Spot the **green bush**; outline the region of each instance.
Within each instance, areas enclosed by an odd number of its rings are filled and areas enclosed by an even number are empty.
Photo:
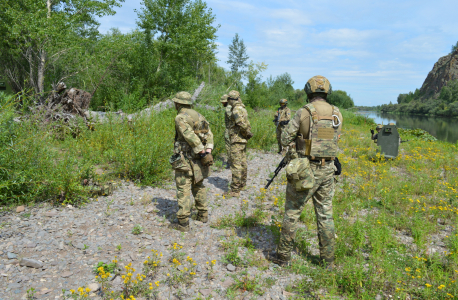
[[[342,109],[346,109],[354,107],[354,101],[345,91],[337,90],[331,93],[327,98],[328,102]]]

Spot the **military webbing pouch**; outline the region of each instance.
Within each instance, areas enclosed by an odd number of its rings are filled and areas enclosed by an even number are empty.
[[[189,165],[186,161],[182,153],[182,152],[171,155],[169,162],[174,170],[179,171],[190,171]]]
[[[315,181],[313,172],[310,166],[310,161],[306,158],[297,158],[292,160],[288,164],[286,168],[286,174],[287,178],[290,183],[294,184],[296,191],[300,192],[301,191],[305,191],[314,187]]]

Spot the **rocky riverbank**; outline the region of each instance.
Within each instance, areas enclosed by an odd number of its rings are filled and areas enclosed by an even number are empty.
[[[265,259],[275,247],[274,238],[266,220],[264,225],[243,229],[217,226],[223,218],[240,211],[244,199],[247,216],[261,205],[257,200],[268,177],[280,159],[278,155],[249,151],[249,177],[247,190],[243,191],[241,199],[224,199],[221,194],[227,190],[230,179],[230,169],[216,170],[205,182],[208,190],[210,221],[206,224],[192,220],[192,232],[185,234],[170,230],[166,227],[175,217],[177,207],[174,182],[165,182],[162,187],[139,187],[130,182],[120,182],[112,195],[95,199],[83,207],[77,208],[69,206],[55,207],[45,204],[25,208],[25,211],[7,213],[0,217],[1,230],[0,237],[0,299],[25,299],[28,289],[34,288],[37,299],[63,299],[63,291],[90,286],[89,298],[100,299],[99,285],[95,281],[94,267],[100,262],[110,263],[116,257],[122,267],[129,263],[140,272],[144,261],[155,249],[163,254],[161,266],[154,276],[144,279],[153,282],[159,281],[157,299],[195,299],[199,297],[225,299],[229,288],[231,296],[242,299],[284,299],[288,297],[286,287],[302,276],[287,274],[279,268]],[[191,257],[197,264],[196,274],[189,284],[167,284],[167,276],[177,266],[168,263],[174,242],[181,245],[183,254]],[[238,256],[246,262],[234,267],[225,257],[225,245],[248,237],[252,243],[246,247],[238,245]],[[276,193],[283,192],[275,186],[262,204],[262,209],[266,214],[264,219],[269,220],[268,215],[279,211],[274,204]],[[236,287],[243,277],[259,286],[258,292]],[[111,276],[113,290],[122,290],[122,281],[120,276]],[[207,263],[215,260],[215,264],[211,269]],[[281,178],[277,178],[276,184],[281,184]],[[134,234],[134,227],[140,230]]]

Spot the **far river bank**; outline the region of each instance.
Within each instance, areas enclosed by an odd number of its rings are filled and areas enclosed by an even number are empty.
[[[449,118],[417,115],[395,114],[384,113],[375,111],[360,111],[355,113],[357,113],[373,119],[376,123],[385,125],[389,123],[395,123],[398,128],[411,129],[419,128],[428,132],[439,140],[455,143],[458,141],[458,119],[454,118]]]

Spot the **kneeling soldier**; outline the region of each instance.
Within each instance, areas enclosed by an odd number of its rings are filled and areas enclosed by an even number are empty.
[[[191,200],[191,191],[195,200],[195,205],[198,211],[197,220],[207,223],[208,219],[206,190],[203,183],[204,179],[208,177],[210,172],[210,167],[213,163],[213,158],[211,153],[213,148],[213,135],[210,129],[209,124],[205,118],[191,107],[191,95],[187,92],[178,92],[173,100],[178,113],[175,119],[175,127],[176,131],[174,147],[174,154],[169,161],[175,171],[175,177],[179,210],[177,214],[178,223],[173,223],[168,227],[184,232],[189,231],[189,218],[191,214],[191,209],[193,204]]]

